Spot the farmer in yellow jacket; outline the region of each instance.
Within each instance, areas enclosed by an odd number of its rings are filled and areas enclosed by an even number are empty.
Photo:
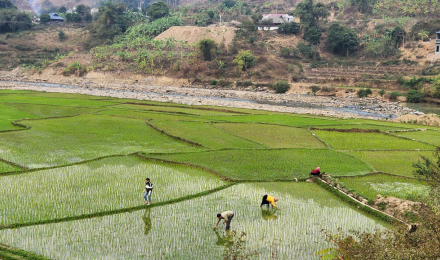
[[[270,203],[275,209],[278,209],[275,203],[276,202],[278,201],[278,198],[271,196],[266,194],[265,196],[264,194],[260,207],[267,204],[268,208]]]

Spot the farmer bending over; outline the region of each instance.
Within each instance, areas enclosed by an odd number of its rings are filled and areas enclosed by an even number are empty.
[[[213,229],[217,229],[216,228],[218,224],[222,219],[224,220],[223,224],[226,224],[226,230],[228,230],[230,229],[230,225],[231,221],[234,216],[234,213],[231,211],[226,211],[222,213],[218,213],[217,216],[218,219]]]
[[[320,176],[321,172],[320,171],[320,167],[317,167],[317,168],[311,171],[311,175],[318,176]]]
[[[275,209],[278,209],[275,203],[276,202],[278,201],[278,198],[268,195],[264,195],[261,203],[260,207],[264,205],[267,205],[268,208],[270,203]]]

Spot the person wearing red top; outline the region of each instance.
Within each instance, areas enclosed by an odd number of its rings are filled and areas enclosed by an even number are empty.
[[[318,176],[320,176],[321,172],[320,174],[320,167],[317,167],[317,168],[311,171],[311,175]]]

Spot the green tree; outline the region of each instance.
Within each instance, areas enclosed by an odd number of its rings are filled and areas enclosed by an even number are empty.
[[[149,6],[147,12],[148,12],[148,16],[155,20],[169,15],[169,9],[167,5],[164,1],[159,1],[154,3]]]
[[[326,19],[329,15],[329,13],[327,9],[323,3],[319,3],[315,4],[314,5],[313,0],[306,0],[306,1],[298,3],[294,11],[294,15],[300,18],[300,24],[303,29],[305,29],[312,26],[318,26],[318,22],[322,19]]]
[[[319,44],[321,36],[322,35],[320,30],[318,27],[314,26],[311,26],[304,30],[304,38],[308,43],[312,45],[316,45]]]
[[[40,22],[46,23],[44,22],[50,22],[51,18],[50,20],[50,15],[46,13],[45,14],[41,14],[40,17]]]
[[[237,66],[239,70],[244,71],[248,68],[255,64],[257,59],[256,58],[252,52],[251,50],[239,50],[239,53],[238,53],[233,61]]]
[[[261,13],[255,13],[251,15],[251,18],[254,23],[254,24],[258,24],[261,20],[263,17]]]
[[[30,15],[26,13],[22,12],[17,12],[16,9],[0,9],[0,33],[11,32],[15,32],[19,30],[26,30],[31,28],[32,26],[32,21]]]
[[[122,33],[126,30],[127,26],[127,21],[124,15],[126,8],[125,4],[120,4],[116,5],[111,2],[106,2],[103,6],[99,7],[97,15],[97,19],[91,25],[89,37],[84,44],[84,48],[88,49],[95,46],[100,45],[108,41],[112,41],[115,36]]]
[[[228,8],[231,8],[235,6],[236,4],[236,2],[231,0],[225,0],[227,1],[223,1],[222,4],[224,6]]]
[[[423,93],[421,91],[415,90],[409,90],[406,96],[407,97],[407,101],[413,103],[419,103],[423,98]]]
[[[71,23],[80,23],[81,21],[82,20],[80,15],[76,13],[67,13],[66,16],[66,22]]]
[[[298,23],[292,22],[290,23],[284,23],[280,25],[279,25],[278,29],[278,33],[287,34],[298,34],[300,31],[300,27]]]
[[[351,5],[357,7],[361,13],[366,13],[370,10],[371,10],[374,5],[376,4],[377,0],[350,0]]]
[[[395,43],[395,48],[397,48],[402,44],[404,43],[404,38],[406,34],[405,30],[402,27],[398,26],[391,30],[391,32],[390,33],[392,41]]]
[[[209,26],[207,25],[212,24],[212,20],[207,12],[202,12],[197,14],[195,20],[195,24],[199,26]]]
[[[18,9],[9,1],[11,0],[0,0],[0,9]]]
[[[336,23],[330,26],[327,32],[326,45],[333,53],[338,54],[347,54],[355,48],[359,44],[359,40],[357,34],[351,29]]]
[[[277,93],[283,93],[287,92],[290,88],[290,86],[287,81],[276,81],[272,86],[272,90],[273,88],[276,92]]]
[[[65,6],[62,6],[58,8],[57,11],[59,13],[66,13],[67,9]]]
[[[198,47],[201,52],[203,56],[205,61],[211,61],[212,59],[212,53],[217,49],[217,45],[215,41],[211,39],[203,39],[198,43]]]

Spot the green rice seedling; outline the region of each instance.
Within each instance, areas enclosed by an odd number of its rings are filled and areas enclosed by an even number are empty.
[[[145,120],[149,120],[151,119],[156,120],[179,121],[206,121],[206,119],[201,118],[195,115],[185,115],[165,113],[156,112],[148,111],[137,111],[126,109],[122,109],[113,108],[97,113],[101,115],[110,115],[131,118],[136,118]]]
[[[273,113],[275,114],[261,115],[252,115],[230,116],[203,117],[210,120],[221,120],[229,122],[250,123],[260,123],[282,125],[303,127],[317,125],[326,125],[343,124],[344,122],[336,119],[316,117],[317,118],[293,115],[279,114]]]
[[[144,203],[143,193],[146,176],[150,178],[154,185],[152,197],[153,203],[161,202],[212,189],[225,184],[218,177],[204,171],[185,166],[149,162],[133,157],[124,156],[104,159],[84,164],[39,171],[16,175],[0,177],[0,181],[2,185],[2,192],[0,196],[0,226],[15,223],[20,223],[73,216],[136,206]]]
[[[348,178],[342,178],[338,179],[341,185],[346,188],[352,190],[370,200],[374,200],[378,194],[385,196],[391,196],[403,199],[425,198],[429,192],[429,187],[426,183],[413,179],[409,179],[381,174],[374,174],[365,176]]]
[[[4,103],[5,106],[8,106],[16,110],[21,111],[35,116],[31,117],[27,117],[27,118],[32,118],[39,117],[37,118],[52,117],[59,117],[76,115],[78,114],[95,113],[100,110],[96,109],[67,106],[42,105],[38,104],[17,103]],[[26,117],[22,117],[22,118],[26,118]]]
[[[361,133],[329,131],[316,130],[312,131],[320,138],[327,143],[334,149],[341,150],[414,150],[418,149],[423,150],[434,150],[436,147],[429,145],[409,140],[399,138],[381,133]]]
[[[398,175],[410,177],[418,177],[413,175],[413,169],[412,165],[416,162],[421,159],[421,155],[433,159],[432,152],[430,151],[395,151],[391,152],[387,151],[351,151],[346,153],[348,153],[356,157],[372,166],[376,171],[388,173]]]
[[[237,115],[236,113],[226,112],[224,112],[220,110],[211,110],[199,108],[197,106],[187,107],[180,107],[161,105],[163,106],[157,105],[152,106],[146,105],[120,104],[122,105],[115,106],[116,108],[127,109],[138,110],[143,111],[141,110],[152,111],[173,112],[177,113],[193,115],[203,115],[207,116],[214,115]]]
[[[150,154],[146,156],[157,158],[193,164],[203,166],[218,172],[225,176],[242,180],[292,180],[295,178],[304,178],[310,176],[310,171],[318,166],[321,166],[321,170],[329,173],[333,176],[342,176],[361,175],[372,171],[367,164],[356,158],[346,154],[332,150],[324,149],[318,149],[314,150],[306,149],[279,149],[277,150],[236,150],[214,151],[199,153],[189,153],[158,155]]]
[[[329,125],[317,126],[313,126],[313,128],[322,129],[362,129],[369,130],[367,129],[375,130],[386,131],[403,130],[407,130],[408,128],[397,127],[371,124],[346,124],[342,125]]]
[[[40,96],[34,96],[30,97],[28,94],[13,94],[7,95],[0,96],[0,102],[9,102],[26,103],[35,104],[58,105],[63,106],[86,107],[100,107],[108,105],[112,105],[116,103],[114,102],[102,100],[87,100],[83,99],[63,98],[55,98]]]
[[[51,92],[31,91],[26,92],[26,94],[30,97],[28,98],[37,97],[56,98],[56,99],[60,98],[64,99],[67,98],[71,99],[90,100],[104,100],[117,102],[118,101],[122,99],[103,96],[97,96],[82,94],[61,93]]]
[[[17,170],[21,170],[21,169],[10,164],[0,161],[0,173],[7,172],[15,171]]]
[[[264,146],[258,143],[250,141],[240,137],[233,135],[214,127],[211,123],[195,122],[167,121],[157,120],[148,122],[169,134],[194,142],[213,149],[230,148],[263,148]]]
[[[393,122],[381,121],[377,120],[363,119],[347,119],[346,121],[350,123],[363,124],[370,124],[386,126],[391,127],[396,127],[410,129],[438,129],[438,127],[428,126],[424,125],[410,124]]]
[[[235,135],[263,144],[268,147],[273,148],[326,148],[325,144],[324,144],[311,134],[308,130],[299,128],[290,127],[259,124],[229,123],[217,123],[213,125]]]
[[[149,152],[195,151],[200,148],[178,141],[157,132],[147,125],[141,120],[106,116],[83,115],[75,117],[20,122],[33,128],[24,131],[0,133],[0,158],[8,160],[31,168],[35,168],[59,165],[77,162],[102,156],[116,154],[127,154],[140,151]]]
[[[36,118],[37,116],[33,114],[15,109],[15,108],[8,106],[2,103],[0,103],[0,131],[9,130],[13,130],[20,129],[20,127],[15,126],[10,123],[14,121],[15,121],[19,119],[28,118]]]
[[[394,135],[408,138],[431,144],[436,146],[440,146],[440,131],[426,130],[428,131],[403,132],[395,133],[394,134]]]
[[[34,92],[31,91],[23,90],[19,90],[5,89],[0,89],[0,95],[9,94],[29,94]]]
[[[221,223],[215,232],[212,228],[216,220],[216,213],[231,210],[235,213],[231,225],[233,230],[246,233],[246,247],[251,250],[258,250],[258,259],[270,259],[275,252],[280,259],[319,259],[315,252],[330,245],[322,235],[322,228],[335,233],[339,226],[343,231],[356,230],[372,231],[376,228],[382,229],[388,227],[383,223],[370,218],[343,203],[333,195],[313,184],[303,183],[278,183],[264,184],[240,184],[209,195],[175,204],[167,205],[128,213],[75,221],[4,230],[0,230],[0,242],[55,259],[146,259],[219,259],[229,236]],[[280,198],[278,205],[282,210],[276,211],[259,207],[263,194],[270,194]]]

